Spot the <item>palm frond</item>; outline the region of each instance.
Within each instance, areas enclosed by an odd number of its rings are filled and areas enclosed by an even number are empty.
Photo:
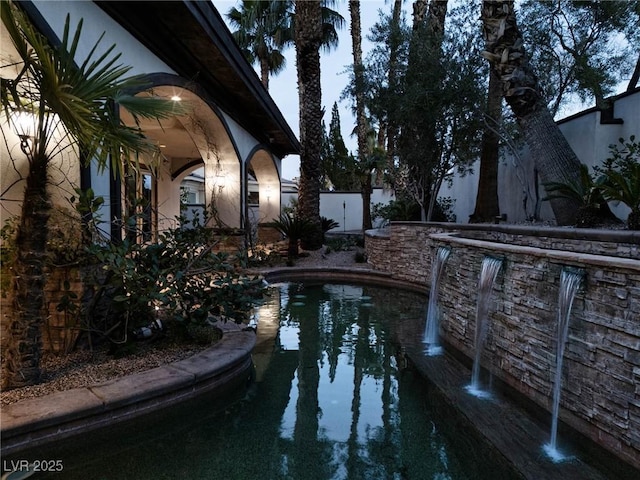
[[[38,117],[35,144],[45,147],[51,142],[53,133],[46,127],[53,123],[60,123],[66,130],[65,138],[80,145],[88,159],[96,159],[103,168],[111,158],[111,164],[118,172],[121,168],[121,158],[135,157],[137,153],[153,154],[156,147],[144,137],[139,125],[139,119],[162,119],[186,113],[188,107],[169,100],[150,96],[135,96],[134,92],[142,91],[148,86],[143,76],[127,76],[131,68],[120,63],[120,54],[115,52],[115,45],[106,48],[101,54],[97,53],[104,36],[99,37],[79,66],[74,62],[81,40],[83,21],[79,21],[75,29],[70,27],[70,18],[67,14],[60,47],[53,47],[31,24],[26,16],[13,3],[2,0],[2,20],[25,66],[20,75],[14,79],[2,81],[2,106],[7,114],[21,110],[29,110]],[[124,126],[113,103],[118,104],[132,115],[136,122],[134,126]],[[50,120],[55,115],[56,121]]]

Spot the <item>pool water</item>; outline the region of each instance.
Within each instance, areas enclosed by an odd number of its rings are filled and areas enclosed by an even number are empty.
[[[63,473],[39,474],[31,478],[86,479],[298,479],[302,480],[323,479],[513,479],[522,478],[502,462],[499,455],[483,444],[432,387],[410,369],[405,369],[394,336],[405,325],[425,321],[427,298],[420,294],[401,290],[360,285],[283,283],[272,286],[264,304],[255,310],[258,340],[254,351],[255,377],[251,384],[223,399],[206,396],[131,422],[76,437],[45,448],[19,454],[19,458],[61,460],[64,467]]]

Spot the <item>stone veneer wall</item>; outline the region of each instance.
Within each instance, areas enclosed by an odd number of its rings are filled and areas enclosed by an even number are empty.
[[[43,313],[44,321],[42,329],[42,348],[44,352],[65,353],[72,347],[80,332],[80,328],[78,315],[56,310],[58,305],[66,293],[64,282],[68,283],[69,291],[74,293],[78,299],[82,298],[83,286],[78,267],[60,267],[48,271],[44,289],[44,304]],[[0,299],[0,351],[7,348],[14,316],[12,291],[2,292]]]
[[[492,292],[487,339],[482,354],[482,365],[511,386],[547,410],[551,410],[557,327],[557,309],[560,272],[564,266],[578,267],[586,272],[585,280],[574,301],[564,359],[560,417],[563,421],[634,466],[640,468],[640,239],[637,232],[584,231],[573,229],[478,225],[434,224],[399,222],[382,231],[366,232],[365,246],[369,263],[396,278],[426,284],[430,277],[431,256],[441,244],[452,248],[441,278],[439,301],[441,312],[441,333],[443,340],[473,359],[478,279],[483,258],[487,255],[503,259],[503,266]]]

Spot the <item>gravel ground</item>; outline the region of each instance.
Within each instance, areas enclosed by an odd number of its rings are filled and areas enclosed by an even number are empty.
[[[366,263],[357,263],[355,258],[357,253],[363,253],[363,249],[358,247],[354,247],[350,250],[344,251],[332,251],[326,254],[326,247],[315,251],[302,251],[300,258],[296,259],[294,267],[340,267],[363,268],[367,269],[371,267]]]
[[[135,354],[116,359],[109,355],[105,346],[92,352],[79,351],[66,355],[57,356],[46,353],[41,360],[41,367],[43,374],[41,384],[25,387],[0,392],[0,405],[7,405],[24,399],[42,396],[52,393],[102,383],[112,379],[153,368],[189,357],[210,346],[204,345],[164,342],[141,344]],[[371,268],[365,263],[356,263],[355,259],[356,253],[362,252],[362,248],[352,247],[352,250],[327,252],[326,247],[316,251],[303,252],[300,258],[295,261],[295,267],[338,267]],[[281,266],[287,263],[283,260]]]
[[[42,380],[40,384],[0,392],[0,405],[7,405],[24,399],[43,396],[51,393],[103,383],[112,379],[139,372],[189,357],[209,347],[207,345],[187,344],[182,343],[163,346],[143,345],[138,348],[136,353],[125,357],[118,358],[108,355],[106,345],[91,352],[85,350],[73,352],[67,355],[61,355],[45,354],[41,360]]]

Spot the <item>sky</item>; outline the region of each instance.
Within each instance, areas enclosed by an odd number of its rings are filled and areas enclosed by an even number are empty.
[[[342,133],[347,148],[355,154],[358,140],[350,135],[355,125],[355,117],[352,115],[350,101],[338,101],[349,80],[348,68],[353,62],[349,24],[348,2],[339,0],[333,8],[339,12],[345,20],[345,27],[338,31],[340,45],[329,53],[321,52],[321,71],[322,105],[326,113],[324,119],[327,127],[331,119],[331,113],[334,102],[337,102],[339,107]],[[270,77],[269,92],[289,125],[299,139],[299,120],[297,78],[295,59],[295,50],[293,46],[284,51],[286,59],[286,68],[279,75]],[[393,1],[375,0],[361,0],[361,19],[363,59],[373,45],[365,38],[370,29],[379,19],[379,10],[383,9],[385,13],[390,13],[393,6]],[[282,178],[291,180],[299,176],[299,157],[290,155],[282,160]],[[226,21],[226,14],[232,6],[238,7],[240,2],[235,0],[213,0],[214,5]],[[405,2],[405,11],[407,6],[411,2]]]
[[[349,100],[340,101],[340,97],[349,80],[348,68],[353,62],[349,25],[350,19],[347,0],[337,0],[334,8],[345,18],[345,26],[339,32],[339,46],[330,52],[321,51],[321,71],[322,105],[325,111],[324,121],[327,126],[330,122],[333,104],[337,101],[339,109],[342,135],[347,148],[355,154],[357,150],[357,139],[351,135],[355,125],[355,117],[351,110],[351,104]],[[291,46],[283,52],[286,58],[286,68],[276,76],[270,76],[269,92],[289,125],[299,139],[299,120],[297,78],[295,59],[295,48]],[[363,60],[374,45],[366,39],[371,28],[379,19],[380,9],[388,15],[393,7],[393,0],[361,0],[361,20]],[[289,155],[282,160],[282,178],[292,180],[299,176],[299,156]],[[224,19],[229,9],[240,4],[239,0],[211,0]],[[563,109],[558,118],[570,115],[590,106],[577,101]],[[411,22],[412,1],[404,0],[403,5],[404,13],[408,21]],[[627,85],[623,82],[617,93]],[[258,73],[258,65],[253,67]]]

